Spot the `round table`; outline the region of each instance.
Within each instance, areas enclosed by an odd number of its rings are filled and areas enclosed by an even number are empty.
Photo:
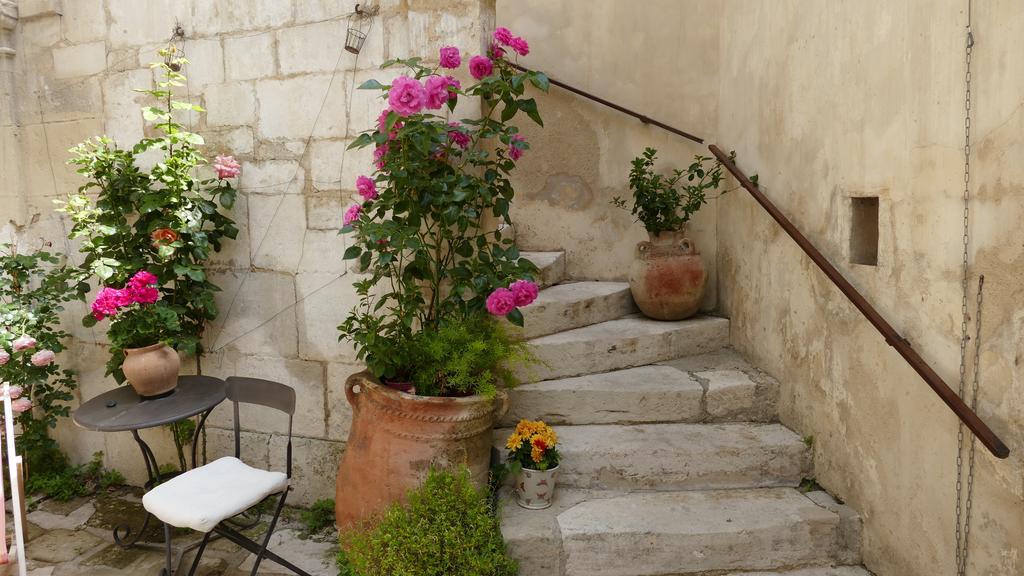
[[[73,421],[79,426],[88,430],[104,432],[130,431],[142,451],[149,478],[145,485],[147,490],[164,480],[182,472],[161,473],[154,453],[139,434],[139,430],[167,425],[201,414],[192,441],[191,465],[195,469],[197,462],[197,440],[211,411],[226,398],[226,387],[223,380],[208,376],[180,376],[176,388],[169,393],[158,397],[141,397],[128,384],[99,395],[81,405],[73,414]],[[114,539],[121,547],[129,547],[136,543],[148,526],[151,517],[147,514],[143,527],[130,539],[133,529],[129,526],[115,526]]]

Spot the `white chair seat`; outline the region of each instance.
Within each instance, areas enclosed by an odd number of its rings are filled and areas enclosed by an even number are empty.
[[[143,505],[146,510],[164,523],[177,527],[188,528],[201,532],[209,532],[219,523],[246,510],[270,495],[285,490],[289,481],[284,473],[267,471],[251,467],[234,457],[224,457],[205,465],[186,472],[156,487],[143,496]]]

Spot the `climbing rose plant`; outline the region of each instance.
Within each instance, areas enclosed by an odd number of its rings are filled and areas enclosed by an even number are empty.
[[[230,217],[221,210],[231,210],[237,195],[230,181],[240,174],[239,162],[229,156],[217,156],[211,166],[213,177],[199,178],[198,171],[209,163],[199,151],[205,142],[200,135],[187,130],[176,120],[175,113],[203,113],[202,107],[174,99],[173,88],[185,85],[185,76],[179,72],[189,63],[173,46],[158,51],[162,60],[151,65],[164,75],[153,89],[140,90],[158,102],[141,110],[158,135],[143,139],[130,148],[121,148],[106,136],[89,140],[72,149],[72,162],[88,180],[75,194],[71,194],[62,208],[73,220],[70,238],[82,241],[80,249],[86,256],[82,268],[97,278],[103,287],[124,286],[138,270],[146,270],[160,280],[152,289],[159,292],[160,331],[151,326],[146,338],[159,331],[159,340],[168,342],[178,350],[191,354],[202,353],[201,340],[206,322],[219,314],[213,296],[221,289],[208,278],[205,266],[213,253],[222,249],[224,239],[234,239],[239,231]],[[112,327],[111,354],[106,371],[122,383],[123,347],[134,339]],[[148,171],[140,167],[140,156],[154,151],[160,158]],[[82,322],[92,327],[101,317],[91,313]]]
[[[344,214],[342,233],[352,233],[353,240],[343,257],[356,260],[368,277],[354,283],[361,301],[339,327],[341,337],[354,343],[359,356],[379,378],[410,378],[416,354],[411,344],[419,331],[435,332],[449,323],[465,323],[489,312],[521,326],[523,318],[519,308],[536,298],[535,267],[520,255],[511,238],[501,232],[502,225],[511,225],[509,212],[514,192],[509,176],[530,145],[512,122],[520,112],[542,126],[535,99],[526,95],[528,85],[546,91],[550,82],[543,73],[517,71],[505,57],[508,50],[524,56],[530,50],[526,41],[499,27],[488,53],[471,57],[467,68],[476,82],[467,87],[447,72],[463,65],[462,53],[455,47],[441,47],[438,66],[427,66],[420,57],[387,61],[381,67],[403,66],[408,71],[387,85],[370,79],[359,88],[380,91],[387,103],[375,127],[360,134],[350,148],[374,147],[375,172],[358,178],[355,184],[362,201],[349,207]],[[451,117],[460,98],[477,98],[483,103],[483,116],[456,120]]]
[[[65,350],[64,343],[70,335],[60,328],[60,315],[66,303],[83,297],[88,288],[81,271],[61,265],[59,256],[43,250],[21,254],[11,245],[0,245],[0,381],[12,384],[12,397],[19,396],[12,405],[17,413],[15,418],[21,429],[19,442],[30,470],[39,475],[61,469],[66,460],[48,431],[56,427],[59,419],[68,416],[72,392],[77,384],[73,371],[59,367],[56,355]]]

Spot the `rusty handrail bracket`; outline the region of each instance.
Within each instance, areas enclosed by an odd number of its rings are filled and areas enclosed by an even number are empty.
[[[943,380],[931,367],[865,298],[758,188],[736,165],[734,161],[716,145],[710,145],[709,149],[722,164],[786,232],[878,331],[888,344],[895,349],[995,457],[1003,459],[1008,457],[1010,450],[1004,443],[989,427]]]

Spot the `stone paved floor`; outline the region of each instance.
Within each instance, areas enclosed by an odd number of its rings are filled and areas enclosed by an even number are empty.
[[[135,527],[141,527],[145,515],[141,505],[140,492],[128,488],[102,493],[90,498],[78,498],[68,502],[44,501],[33,506],[27,519],[28,576],[158,576],[163,565],[163,550],[136,547],[125,550],[114,544],[112,527],[126,522]],[[296,510],[286,509],[271,540],[270,549],[315,576],[335,576],[339,573],[335,566],[336,540],[333,529],[307,537],[304,533]],[[208,546],[197,574],[201,576],[237,576],[248,575],[253,563],[253,555],[224,540],[217,540]],[[261,564],[259,574],[291,574],[287,570],[265,559]],[[162,526],[152,521],[144,540],[162,543]],[[172,537],[174,543],[186,543],[196,539],[197,533],[178,529]],[[247,531],[251,538],[264,533],[270,515],[264,515],[262,523]],[[17,575],[16,564],[0,565],[0,576]],[[192,559],[192,554],[186,554],[180,574],[185,575]],[[13,533],[13,520],[8,513],[8,530]]]

